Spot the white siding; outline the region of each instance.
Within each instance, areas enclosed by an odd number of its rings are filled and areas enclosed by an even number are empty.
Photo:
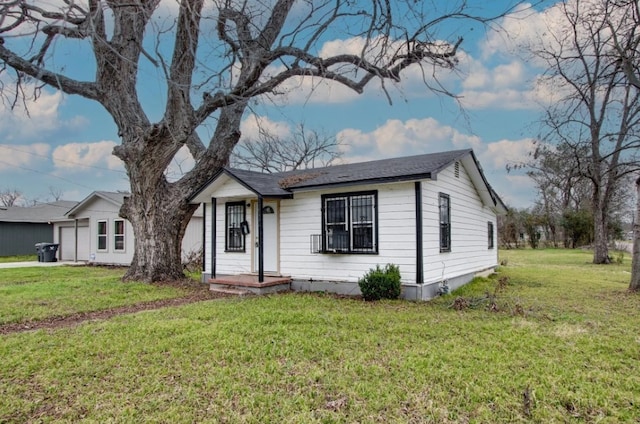
[[[194,215],[186,228],[182,243],[182,258],[184,259],[192,252],[196,252],[201,249],[202,245],[203,231],[202,227],[203,225],[203,217]]]
[[[413,183],[404,183],[373,186],[362,186],[314,192],[296,193],[295,198],[281,201],[281,270],[283,274],[306,280],[356,281],[377,264],[383,265],[393,263],[399,266],[403,280],[415,282],[415,203]],[[311,253],[310,239],[312,234],[321,234],[321,194],[344,193],[345,192],[377,190],[378,208],[378,254],[333,254]]]
[[[216,274],[222,275],[229,274],[249,273],[252,272],[251,257],[253,234],[253,227],[250,234],[245,237],[245,252],[225,252],[225,199],[218,199],[216,210]],[[211,259],[212,254],[211,245],[211,230],[212,208],[211,203],[207,203],[206,208],[205,227],[206,235],[205,258],[205,273],[212,274]],[[251,209],[247,207],[246,214],[246,220],[251,221]]]
[[[415,182],[404,182],[295,193],[294,198],[280,200],[280,218],[279,237],[281,274],[290,276],[298,280],[339,281],[355,282],[377,264],[393,263],[399,266],[403,284],[416,284],[416,229]],[[494,235],[496,226],[495,213],[483,204],[464,168],[460,163],[460,176],[455,178],[452,166],[438,174],[437,181],[426,180],[422,182],[423,230],[423,254],[424,282],[430,283],[465,275],[490,268],[497,264],[497,249],[488,249],[487,225],[489,221],[494,222]],[[327,194],[359,192],[377,190],[378,254],[327,254],[311,252],[311,237],[322,233],[321,196]],[[252,246],[253,236],[246,236],[247,252],[225,252],[225,199],[217,198],[216,273],[220,275],[252,272]],[[439,228],[438,197],[441,192],[449,195],[451,204],[451,252],[439,253]],[[211,204],[207,204],[205,222],[206,240],[205,273],[211,274]],[[223,190],[226,195],[237,195],[241,192],[230,190],[231,186]],[[247,219],[250,220],[251,209],[247,207]],[[244,198],[247,203],[251,203],[251,196]],[[218,196],[223,193],[216,191],[214,195]]]
[[[483,270],[497,265],[497,248],[488,249],[488,237],[487,230],[489,221],[494,222],[494,234],[496,226],[495,214],[489,207],[482,205],[480,198],[465,169],[461,164],[459,178],[455,177],[453,165],[439,173],[437,181],[427,181],[422,184],[423,192],[423,218],[425,223],[423,236],[424,256],[424,282],[429,283],[451,278]],[[451,229],[451,252],[440,252],[439,246],[439,192],[450,196]]]
[[[228,178],[216,191],[215,197],[220,198],[233,198],[242,197],[246,198],[255,196],[255,194],[244,187],[234,180]]]
[[[129,265],[133,257],[134,249],[134,241],[133,230],[131,224],[125,220],[125,247],[123,251],[116,251],[114,248],[114,222],[121,219],[118,215],[120,207],[111,202],[95,196],[91,201],[86,204],[74,217],[78,219],[89,218],[89,261],[95,263],[108,264]],[[107,226],[107,249],[98,251],[97,246],[98,222],[106,220]]]

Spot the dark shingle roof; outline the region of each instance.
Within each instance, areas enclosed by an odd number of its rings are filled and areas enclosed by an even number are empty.
[[[293,171],[277,174],[280,178],[279,184],[293,190],[297,189],[335,185],[347,185],[399,181],[406,181],[429,178],[460,158],[470,153],[470,149],[387,159],[365,162],[331,166],[300,171]]]
[[[251,191],[264,196],[287,197],[297,189],[305,189],[329,186],[351,185],[386,182],[407,181],[428,178],[460,158],[469,154],[471,149],[446,152],[354,163],[271,174],[232,168],[225,168],[223,172],[231,176]],[[218,177],[218,173],[212,180]]]
[[[268,197],[290,197],[290,192],[286,190],[278,184],[280,174],[272,174],[233,168],[225,168],[223,171],[235,179],[248,189],[258,194]],[[219,173],[213,178],[215,179]],[[205,187],[209,184],[207,183]]]
[[[4,208],[0,208],[0,221],[5,222],[19,222],[42,223],[47,223],[56,220],[63,219],[66,212],[79,203],[72,201],[54,201],[56,202],[43,203],[28,207],[18,207],[16,206]]]
[[[191,196],[191,200],[195,199],[224,173],[252,192],[263,197],[271,197],[290,198],[296,190],[310,190],[331,187],[406,181],[414,181],[426,179],[436,179],[438,173],[456,161],[468,162],[474,170],[471,170],[480,191],[484,192],[494,205],[498,204],[506,210],[506,207],[495,193],[486,180],[472,150],[466,149],[452,151],[347,164],[270,174],[233,168],[224,168],[201,187]]]

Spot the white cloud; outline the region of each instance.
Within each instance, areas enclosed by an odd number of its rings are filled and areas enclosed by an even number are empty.
[[[482,147],[482,140],[476,136],[464,134],[451,127],[443,125],[433,118],[425,118],[423,119],[411,119],[406,121],[394,120],[389,120],[383,125],[368,133],[355,129],[346,129],[339,132],[337,136],[345,146],[345,156],[349,157],[354,156],[387,157],[416,154],[453,149],[474,148],[478,149]]]
[[[278,138],[288,138],[291,134],[291,127],[285,122],[279,121],[279,122],[271,120],[267,117],[251,114],[242,121],[240,128],[242,140],[254,140],[258,138],[262,132]]]
[[[4,135],[5,140],[13,140],[41,135],[58,127],[59,123],[58,116],[58,109],[62,100],[62,94],[59,92],[51,93],[44,91],[37,101],[27,100],[26,105],[17,105],[13,110],[4,102],[0,107],[0,130]]]
[[[503,201],[510,207],[522,208],[531,206],[535,199],[537,193],[533,180],[526,175],[506,174],[502,173],[501,178],[497,178],[491,175],[487,176],[493,188],[500,196]]]
[[[559,2],[543,10],[536,10],[529,4],[523,4],[513,13],[502,19],[496,26],[499,30],[489,31],[481,46],[481,62],[475,63],[463,84],[462,104],[469,109],[495,108],[504,109],[536,109],[557,102],[563,91],[562,87],[554,86],[552,81],[540,77],[547,67],[545,60],[530,52],[543,50],[554,51],[567,50],[566,42],[571,32],[563,8],[564,4],[569,10],[576,9],[576,0],[570,0],[567,4]],[[599,0],[583,0],[580,4],[581,11],[589,10],[594,11],[601,7]],[[498,61],[493,67],[486,64]]]
[[[527,138],[520,140],[502,140],[487,144],[483,153],[479,155],[480,162],[495,169],[505,169],[508,164],[522,163],[526,160],[529,154],[534,149],[534,139]]]
[[[62,129],[72,129],[81,128],[87,125],[89,121],[86,117],[77,115],[68,120],[61,119],[59,112],[64,103],[64,95],[60,92],[50,92],[43,89],[36,101],[30,97],[25,100],[25,104],[18,103],[12,110],[6,101],[0,104],[0,131],[5,141],[24,140],[47,140],[52,132]],[[27,86],[23,89],[28,93],[33,90],[33,86]],[[4,94],[11,96],[6,90]]]
[[[48,161],[48,157],[50,150],[50,146],[43,143],[37,143],[29,145],[16,145],[0,144],[0,172],[9,170],[13,170],[22,167],[32,168],[43,162]]]
[[[495,30],[489,31],[485,40],[481,45],[483,60],[496,55],[505,55],[509,57],[520,55],[523,53],[523,48],[527,47],[539,42],[541,34],[544,34],[547,26],[545,15],[549,13],[548,11],[537,11],[531,7],[530,3],[523,3],[512,13],[506,16],[495,26]]]
[[[67,144],[57,147],[53,152],[53,161],[56,168],[67,171],[85,171],[88,167],[103,168],[110,170],[122,171],[123,167],[122,162],[116,157],[112,153],[114,147],[117,143],[113,141],[100,141],[96,142],[74,143]]]

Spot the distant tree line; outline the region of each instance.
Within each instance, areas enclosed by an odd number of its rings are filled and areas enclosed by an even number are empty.
[[[498,217],[498,229],[499,246],[505,249],[531,247],[529,248],[550,247],[578,248],[592,245],[594,241],[593,222],[593,214],[589,208],[560,210],[551,210],[544,208],[538,202],[533,208],[510,209],[506,215]],[[610,220],[609,227],[609,241],[626,239],[625,224],[619,217]]]

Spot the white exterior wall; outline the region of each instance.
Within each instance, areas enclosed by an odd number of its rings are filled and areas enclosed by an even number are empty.
[[[399,266],[403,280],[415,281],[415,203],[413,183],[403,183],[372,186],[360,186],[329,190],[300,193],[295,193],[295,198],[281,201],[281,270],[284,275],[290,275],[296,279],[309,280],[347,281],[355,282],[378,263],[382,266],[390,262]],[[310,239],[312,234],[321,234],[321,195],[348,192],[377,190],[378,238],[378,254],[345,254],[311,253]]]
[[[58,255],[58,259],[67,261],[75,259],[76,251],[76,244],[75,240],[76,236],[76,227],[74,221],[54,222],[54,238],[53,243],[59,244]],[[77,231],[78,236],[77,245],[77,257],[78,261],[89,261],[90,243],[89,225],[88,220],[84,220],[78,222]]]
[[[184,259],[192,252],[196,252],[201,249],[203,240],[203,232],[202,228],[203,224],[203,220],[202,216],[198,216],[194,215],[186,228],[182,243],[182,258]],[[200,211],[196,212],[200,214]]]
[[[393,263],[399,266],[403,278],[415,282],[415,203],[413,183],[404,183],[372,186],[363,186],[321,191],[295,193],[295,199],[280,199],[280,233],[279,237],[280,253],[280,273],[298,279],[313,280],[346,281],[355,282],[377,264],[383,265]],[[311,235],[322,233],[321,194],[343,193],[378,190],[378,238],[379,254],[333,254],[311,253]],[[251,199],[217,198],[216,229],[216,274],[224,275],[252,272],[252,243],[255,238],[251,235],[246,238],[246,252],[225,252],[225,202],[243,200],[250,204]],[[211,203],[206,205],[205,229],[206,233],[205,262],[205,274],[211,274]],[[243,195],[243,190],[233,191],[226,187],[225,194]],[[251,221],[251,208],[247,208],[247,220]]]
[[[254,228],[251,228],[251,233],[245,237],[245,252],[225,252],[225,203],[229,201],[236,201],[245,200],[248,204],[251,200],[234,198],[235,199],[228,199],[217,199],[216,205],[216,274],[224,275],[229,274],[248,273],[252,272],[252,258],[251,254]],[[212,207],[211,203],[206,203],[205,229],[206,235],[205,258],[205,273],[212,275],[211,252],[211,239]],[[251,219],[251,208],[246,208],[246,218],[250,223]]]
[[[423,234],[424,262],[424,280],[426,284],[488,269],[497,265],[497,226],[495,213],[481,202],[480,198],[464,167],[460,164],[459,178],[455,177],[453,165],[439,173],[437,181],[427,181],[422,183],[423,220],[425,224]],[[451,252],[441,252],[439,245],[439,196],[440,192],[450,196]],[[494,249],[488,249],[488,221],[494,223]]]
[[[377,264],[393,263],[399,266],[403,283],[413,285],[416,281],[416,239],[415,182],[404,182],[374,185],[345,187],[320,191],[296,192],[293,199],[280,199],[279,245],[280,249],[280,273],[296,280],[355,282]],[[497,227],[495,214],[489,207],[483,206],[479,196],[461,162],[459,177],[454,177],[454,165],[439,173],[436,181],[426,180],[422,182],[423,230],[423,260],[424,280],[426,284],[468,275],[497,266]],[[311,253],[311,236],[322,233],[321,198],[322,194],[349,193],[377,190],[378,254],[345,254]],[[256,197],[236,182],[229,181],[217,192],[216,235],[216,275],[252,273],[253,231],[246,239],[246,252],[225,252],[225,202],[242,200],[250,204]],[[451,208],[451,252],[439,252],[439,196],[440,192],[449,195]],[[211,230],[212,208],[209,202],[206,207],[205,228],[206,233],[205,274],[211,275]],[[487,227],[490,220],[494,225],[494,249],[488,249]],[[247,220],[251,222],[253,204],[246,211]]]
[[[125,219],[125,247],[124,251],[114,251],[114,222],[118,219],[119,207],[113,203],[100,198],[96,197],[82,208],[78,212],[74,218],[80,219],[89,218],[89,261],[93,263],[124,265],[129,265],[133,257],[134,249],[134,239],[132,225]],[[107,221],[107,250],[98,250],[98,221]]]

